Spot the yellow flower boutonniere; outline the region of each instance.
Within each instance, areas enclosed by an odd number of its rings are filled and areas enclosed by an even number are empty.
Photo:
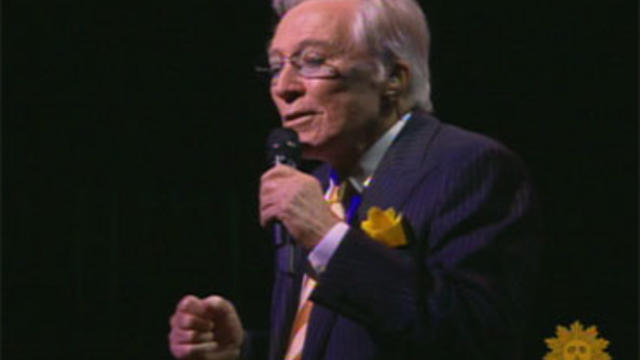
[[[389,208],[384,211],[377,207],[373,206],[367,210],[367,219],[361,222],[361,229],[372,238],[390,247],[399,247],[407,244],[407,238],[403,227],[401,214],[397,214],[393,208]]]

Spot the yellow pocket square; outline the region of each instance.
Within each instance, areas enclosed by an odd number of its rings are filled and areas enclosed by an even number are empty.
[[[407,244],[407,238],[403,227],[401,214],[397,214],[393,208],[389,208],[384,211],[377,207],[373,206],[367,210],[367,219],[361,222],[361,229],[372,238],[390,247],[399,247]]]

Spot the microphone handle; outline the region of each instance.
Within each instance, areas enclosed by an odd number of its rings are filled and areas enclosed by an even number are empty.
[[[295,242],[288,232],[285,227],[280,221],[275,221],[272,226],[273,237],[276,248],[280,248],[279,250],[284,252],[284,259],[280,259],[286,263],[280,265],[284,265],[284,271],[289,274],[294,274],[295,268]],[[276,156],[275,160],[275,164],[284,164],[295,168],[296,164],[292,161],[289,161],[286,157]]]
[[[273,222],[272,228],[275,245],[278,252],[282,252],[279,261],[279,267],[287,273],[294,274],[295,266],[295,244],[293,240],[282,223],[280,222]]]

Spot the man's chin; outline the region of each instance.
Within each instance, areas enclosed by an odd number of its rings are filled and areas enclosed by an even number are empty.
[[[323,156],[323,151],[318,147],[308,143],[302,143],[300,144],[301,148],[301,157],[306,160],[312,160],[327,161],[326,156]]]
[[[308,160],[315,160],[315,148],[311,145],[307,143],[302,143],[300,144],[301,150],[301,158]]]

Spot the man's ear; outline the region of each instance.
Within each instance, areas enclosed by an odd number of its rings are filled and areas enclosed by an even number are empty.
[[[409,83],[410,73],[408,64],[402,61],[396,61],[390,69],[386,82],[385,89],[385,95],[392,97],[396,97],[403,94],[407,91]]]

